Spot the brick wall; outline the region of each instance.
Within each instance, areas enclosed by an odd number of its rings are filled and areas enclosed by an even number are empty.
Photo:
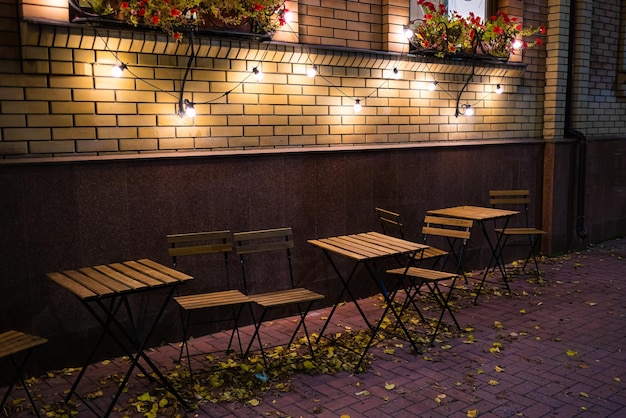
[[[17,5],[10,0],[2,0],[0,9],[5,17],[0,87],[0,155],[5,159],[37,157],[67,157],[271,148],[400,144],[434,141],[542,138],[562,134],[557,115],[564,110],[558,94],[564,70],[562,58],[567,46],[559,20],[547,21],[548,12],[559,13],[560,2],[548,8],[542,1],[501,0],[500,7],[512,14],[522,14],[527,25],[550,24],[548,40],[556,60],[545,59],[546,49],[526,50],[521,65],[479,65],[460,102],[471,104],[477,115],[455,117],[457,95],[471,72],[471,64],[408,56],[406,42],[400,38],[401,27],[408,20],[408,1],[400,0],[291,0],[289,8],[296,12],[296,22],[277,33],[275,43],[262,43],[198,36],[195,45],[196,54],[183,97],[196,103],[198,115],[193,119],[176,116],[181,86],[190,49],[188,41],[178,44],[164,35],[147,32],[49,24],[31,21],[46,16],[66,21],[70,13],[62,1],[24,1],[22,10],[29,22],[15,25]],[[590,68],[590,101],[579,100],[581,109],[592,108],[591,114],[582,110],[578,118],[590,132],[605,135],[620,134],[624,126],[624,104],[615,99],[615,71],[617,56],[609,41],[595,46],[591,60],[582,62]],[[613,1],[602,7],[590,6],[594,39],[605,39],[609,33],[618,33],[619,2]],[[127,64],[129,70],[119,79],[111,77],[110,70],[118,61]],[[310,79],[305,72],[313,64],[319,65],[321,77]],[[259,83],[250,74],[255,66],[266,74]],[[498,97],[492,93],[496,83],[503,86],[506,93]],[[357,98],[364,105],[361,112],[355,114],[352,106]],[[432,79],[440,83],[435,93],[425,88]],[[390,78],[393,68],[400,69],[400,80]]]
[[[145,32],[23,22],[21,46],[22,72],[1,79],[0,153],[5,158],[95,156],[163,152],[232,150],[267,148],[408,144],[416,142],[524,138],[539,138],[542,128],[541,87],[524,66],[487,64],[476,67],[476,73],[461,100],[477,109],[475,117],[455,116],[457,95],[472,70],[469,62],[445,62],[406,55],[407,43],[397,37],[408,17],[408,2],[397,0],[329,1],[303,0],[290,3],[290,9],[297,12],[297,23],[281,30],[277,39],[297,38],[301,43],[260,43],[197,36],[194,46],[197,53],[182,97],[196,103],[197,115],[194,119],[177,116],[180,88],[190,50],[188,41],[178,44],[163,35]],[[120,79],[110,76],[110,69],[119,61],[128,65],[128,70]],[[305,72],[313,63],[319,66],[321,75],[311,80]],[[255,66],[265,73],[263,81],[256,81],[250,74]],[[497,97],[493,92],[496,84],[501,84],[507,93]],[[430,92],[426,85],[434,79],[439,83],[438,91]],[[352,109],[357,98],[364,107],[359,114]],[[394,67],[400,69],[401,79],[391,79]]]

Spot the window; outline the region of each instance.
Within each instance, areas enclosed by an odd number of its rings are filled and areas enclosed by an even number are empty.
[[[474,12],[474,15],[482,17],[484,19],[496,13],[497,7],[497,0],[430,0],[434,5],[444,4],[448,10],[455,11],[462,16],[465,17],[469,16],[470,12]],[[415,0],[410,1],[410,17],[411,21],[418,20],[423,18],[423,12],[421,6],[419,6]]]

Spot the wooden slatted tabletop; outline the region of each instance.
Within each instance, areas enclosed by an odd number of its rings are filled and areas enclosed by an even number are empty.
[[[457,206],[448,208],[432,210],[427,211],[428,214],[466,219],[477,221],[483,221],[504,218],[519,214],[519,211],[506,210],[488,207],[468,206]]]
[[[332,237],[328,238],[307,240],[307,242],[323,249],[329,251],[342,255],[357,261],[364,261],[404,254],[408,254],[428,248],[427,245],[412,242],[389,236],[376,232],[367,232],[356,234]]]
[[[84,300],[109,297],[119,294],[138,291],[181,283],[194,278],[181,272],[165,266],[148,259],[140,259],[140,260],[109,264],[51,273],[46,276]]]

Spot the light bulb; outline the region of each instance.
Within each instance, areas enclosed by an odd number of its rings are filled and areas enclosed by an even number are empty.
[[[513,50],[514,49],[519,49],[523,47],[523,42],[521,40],[517,39],[512,43]]]
[[[465,106],[465,110],[464,114],[467,116],[473,116],[474,114],[474,109],[470,106],[472,105],[466,104]]]
[[[314,65],[307,70],[307,75],[312,78],[316,76],[318,71],[317,65],[314,64]]]
[[[496,94],[502,94],[503,92],[503,90],[500,84],[497,84],[495,91]]]
[[[189,117],[193,117],[196,115],[196,111],[194,106],[193,103],[186,99],[185,100],[185,115]]]
[[[408,26],[404,26],[404,28],[403,32],[406,38],[409,39],[413,38],[414,34],[413,30]]]
[[[286,23],[290,23],[293,22],[293,12],[292,12],[288,10],[286,11],[285,12],[283,17],[284,17]]]
[[[124,64],[120,64],[115,66],[112,68],[112,76],[116,77],[118,78],[122,76],[123,72],[126,68],[126,65]]]
[[[262,71],[260,71],[256,66],[254,69],[253,67],[253,72],[256,79],[258,81],[262,80],[264,75]]]
[[[434,91],[437,87],[438,83],[437,81],[432,81],[434,82],[429,83],[428,88],[430,91]]]
[[[354,105],[354,111],[356,112],[360,112],[362,108],[362,106],[360,100],[361,99],[356,99]]]

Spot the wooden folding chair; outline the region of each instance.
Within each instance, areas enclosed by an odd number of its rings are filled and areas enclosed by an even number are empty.
[[[417,305],[416,298],[421,295],[421,289],[426,286],[429,296],[440,306],[441,312],[436,327],[431,337],[430,344],[432,345],[440,328],[441,322],[446,311],[448,312],[458,329],[462,330],[450,306],[450,300],[458,278],[465,277],[462,263],[464,251],[471,234],[472,220],[425,215],[423,231],[424,237],[424,242],[428,243],[434,237],[439,237],[444,239],[450,249],[440,256],[447,259],[440,265],[440,269],[416,267],[390,269],[386,272],[392,275],[402,275],[410,284],[407,290],[403,309],[412,305],[420,317],[424,320],[423,314]],[[452,254],[456,260],[454,271],[445,271],[448,259]],[[446,294],[443,290],[444,286],[448,289]]]
[[[400,219],[400,214],[392,211],[377,207],[375,209],[378,216],[384,234],[396,236],[402,239],[405,239],[403,229],[403,224]],[[419,259],[421,261],[430,260],[435,263],[436,262],[444,257],[449,255],[448,251],[429,244],[429,248],[423,251]],[[428,234],[424,234],[424,228],[422,232],[425,240]]]
[[[0,334],[0,359],[9,357],[15,368],[15,373],[0,403],[0,410],[1,412],[15,384],[20,380],[32,405],[34,413],[39,417],[41,416],[31,393],[25,377],[24,370],[27,362],[34,348],[46,343],[47,339],[13,330],[11,330]],[[16,358],[20,355],[22,356],[21,361]]]
[[[309,310],[315,301],[323,299],[323,295],[301,287],[295,287],[295,282],[292,266],[291,250],[294,245],[291,227],[273,229],[259,230],[235,233],[234,236],[236,253],[239,255],[244,286],[250,299],[262,308],[259,318],[255,320],[255,331],[246,351],[246,355],[250,350],[256,337],[266,366],[268,366],[260,333],[260,328],[269,310],[287,305],[296,305],[300,319],[289,341],[288,346],[293,342],[300,328],[303,328],[310,350],[312,358],[315,358],[305,320]],[[286,287],[279,280],[281,273],[287,273],[290,287],[266,293],[250,293],[249,288],[252,277],[271,278],[272,282],[267,282],[265,287],[274,288]],[[258,268],[251,270],[249,264],[254,257],[257,266],[262,265],[265,272]],[[283,252],[285,262],[281,263],[277,252]]]
[[[235,334],[237,335],[240,351],[243,357],[243,348],[238,326],[243,308],[252,301],[242,292],[231,287],[228,263],[229,255],[233,247],[230,230],[205,232],[173,234],[167,236],[167,241],[169,245],[168,252],[172,259],[175,268],[178,264],[178,258],[182,256],[222,255],[225,274],[225,290],[173,297],[181,309],[183,325],[183,342],[179,356],[179,362],[182,357],[184,348],[187,356],[190,373],[192,376],[192,369],[188,343],[190,326],[214,322],[233,321],[234,325],[226,352],[230,352]],[[199,311],[209,310],[211,308],[225,308],[231,308],[231,316],[222,319],[191,322],[192,314]]]
[[[515,245],[509,243],[509,239],[513,237],[525,237],[529,240],[524,244],[516,244],[526,246],[529,250],[521,269],[523,272],[531,257],[532,257],[535,265],[535,272],[538,277],[540,274],[537,258],[536,249],[541,237],[548,232],[531,226],[529,216],[529,209],[530,199],[529,190],[493,190],[489,191],[490,203],[494,208],[520,209],[523,207],[524,211],[523,224],[513,225],[508,224],[506,228],[495,228],[496,233],[500,235],[499,240],[498,256],[503,260],[503,251],[507,244],[510,246]]]

